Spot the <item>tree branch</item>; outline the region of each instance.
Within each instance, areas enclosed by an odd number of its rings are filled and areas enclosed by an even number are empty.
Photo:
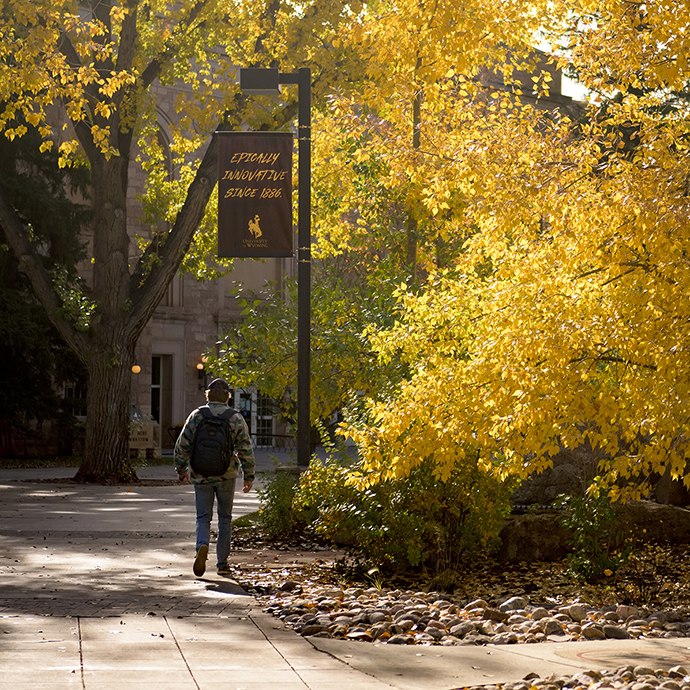
[[[99,45],[104,46],[111,40],[112,34],[112,27],[110,18],[111,2],[102,2],[102,0],[93,0],[89,4],[94,15],[97,20],[102,23],[105,28],[103,35],[95,37],[95,40]],[[113,68],[112,60],[109,56],[107,60],[102,61],[102,67],[100,71],[107,75]]]
[[[141,83],[145,90],[158,78],[164,65],[175,55],[177,46],[177,41],[185,35],[193,28],[193,24],[210,2],[207,0],[199,0],[190,11],[189,15],[186,20],[180,20],[176,26],[175,30],[166,43],[164,50],[154,57],[144,70],[141,79]]]
[[[90,127],[86,121],[82,120],[73,123],[77,137],[89,160],[93,161],[94,157],[97,153],[97,149],[94,144]],[[58,49],[66,59],[70,67],[75,71],[82,66],[80,58],[70,40],[66,34],[61,33],[58,43]],[[90,100],[94,102],[98,100],[99,96],[98,92],[93,84],[87,86],[85,90]]]
[[[137,2],[134,0],[129,0],[123,4],[127,10],[128,10],[123,21],[120,34],[120,40],[118,48],[118,54],[116,66],[116,71],[130,71],[133,64],[135,52],[135,46],[137,34],[136,24],[137,18]]]
[[[121,29],[116,68],[117,72],[130,72],[133,64],[136,46],[137,32],[136,26],[137,16],[137,0],[129,0],[124,3],[127,10]],[[121,92],[116,94],[113,100],[116,105],[113,123],[117,128],[118,152],[129,159],[134,132],[132,126],[122,127],[121,108],[122,104],[128,99],[133,101],[130,105],[130,118],[133,110],[139,110],[136,103],[137,93],[137,85],[130,85]]]
[[[172,229],[165,239],[159,252],[151,244],[139,260],[130,279],[130,292],[133,305],[127,325],[138,335],[149,320],[168,286],[174,277],[184,257],[190,246],[194,235],[202,219],[209,199],[217,181],[218,139],[213,135],[188,191],[184,205],[178,214]],[[147,260],[158,252],[161,261],[155,262],[149,273],[145,275]]]
[[[43,306],[51,322],[68,345],[83,358],[87,356],[87,342],[86,337],[75,329],[73,325],[59,315],[62,304],[55,291],[50,277],[34,248],[28,240],[25,228],[14,210],[6,199],[4,193],[0,190],[0,226],[5,234],[19,262],[21,269],[28,277],[39,300]]]
[[[610,355],[604,353],[597,356],[592,356],[592,365],[599,362],[624,364],[627,366],[632,366],[650,370],[653,371],[657,371],[657,365],[633,361],[620,356]],[[584,356],[570,359],[569,364],[577,364],[585,362],[591,357]]]

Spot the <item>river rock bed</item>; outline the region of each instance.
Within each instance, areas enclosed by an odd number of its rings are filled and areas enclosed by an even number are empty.
[[[512,690],[651,690],[687,690],[690,686],[690,677],[686,668],[682,666],[676,666],[667,670],[655,670],[649,667],[627,665],[612,671],[600,671],[590,670],[571,676],[552,676],[542,679],[535,673],[529,674],[524,680],[514,683],[506,683],[499,685],[470,686],[463,690]]]
[[[515,596],[502,601],[488,601],[481,599],[463,601],[444,593],[377,589],[324,587],[306,588],[296,581],[288,580],[279,585],[273,595],[260,597],[265,609],[301,635],[393,644],[455,645],[511,644],[589,640],[650,638],[690,637],[690,613],[687,609],[655,610],[624,605],[595,608],[579,602],[531,602],[527,597]],[[649,690],[641,687],[632,690]],[[671,687],[664,690],[678,690]]]

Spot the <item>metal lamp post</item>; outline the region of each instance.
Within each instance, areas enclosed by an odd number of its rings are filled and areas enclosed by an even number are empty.
[[[300,469],[309,466],[310,452],[310,371],[311,367],[310,346],[311,302],[311,69],[301,67],[297,73],[280,73],[278,69],[249,68],[240,70],[240,87],[243,93],[253,95],[279,95],[282,84],[298,84],[298,303],[298,380],[297,393],[298,399],[297,422],[297,462]]]

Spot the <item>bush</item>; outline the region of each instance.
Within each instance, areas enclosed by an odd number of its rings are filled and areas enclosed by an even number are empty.
[[[298,526],[298,518],[293,510],[292,506],[297,487],[298,479],[296,474],[292,472],[292,468],[288,467],[284,468],[276,467],[274,471],[266,473],[262,488],[258,490],[260,501],[259,521],[267,538],[279,538],[290,536]]]
[[[451,569],[486,548],[494,545],[503,518],[509,511],[509,500],[513,487],[507,483],[500,483],[475,467],[454,470],[447,482],[434,478],[431,464],[424,464],[404,479],[382,482],[362,491],[352,484],[354,467],[350,469],[332,458],[324,463],[314,463],[302,476],[294,498],[293,510],[310,516],[313,528],[323,537],[338,544],[355,545],[362,556],[382,567],[401,568],[424,566],[437,573]]]
[[[571,533],[570,544],[575,551],[567,557],[570,571],[578,578],[585,581],[592,581],[613,575],[626,561],[630,553],[630,547],[623,548],[623,538],[614,532],[616,513],[607,494],[594,492],[586,496],[572,495],[559,497],[559,506],[569,511],[559,521]]]

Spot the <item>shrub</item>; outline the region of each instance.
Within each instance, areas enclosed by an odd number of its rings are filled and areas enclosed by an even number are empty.
[[[574,575],[580,579],[587,581],[611,576],[625,563],[629,555],[630,548],[623,549],[623,539],[614,531],[616,514],[608,494],[595,492],[582,496],[576,495],[560,496],[558,504],[569,511],[559,521],[571,533],[570,544],[574,550],[568,557],[569,568]]]
[[[260,500],[259,521],[267,538],[276,538],[289,536],[296,530],[298,519],[292,507],[293,500],[296,492],[298,480],[291,467],[276,467],[273,471],[264,475],[263,486],[258,492]]]
[[[424,566],[435,572],[445,571],[493,544],[501,525],[501,520],[508,512],[512,485],[495,480],[476,467],[456,469],[445,483],[435,478],[430,464],[423,464],[404,479],[385,481],[363,490],[356,488],[352,482],[354,468],[349,468],[332,458],[323,463],[315,463],[301,476],[292,508],[298,511],[311,511],[312,525],[318,534],[338,544],[356,545],[361,555],[383,567],[400,568]]]

